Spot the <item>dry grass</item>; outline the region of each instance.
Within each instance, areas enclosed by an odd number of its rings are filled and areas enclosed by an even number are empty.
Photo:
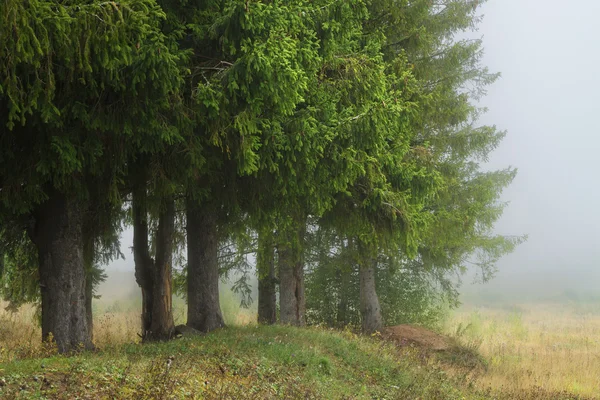
[[[23,358],[39,354],[42,350],[42,346],[40,342],[41,336],[41,330],[35,323],[35,308],[31,306],[25,306],[20,309],[18,313],[14,313],[5,309],[6,305],[0,301],[0,363],[10,361],[16,358]]]
[[[7,304],[0,301],[0,363],[10,362],[14,360],[47,355],[54,353],[55,349],[41,343],[41,330],[37,322],[36,309],[34,305],[25,305],[19,308],[17,312],[6,310]],[[100,299],[94,303],[94,344],[101,349],[117,348],[122,345],[140,342],[139,329],[141,321],[138,301],[121,299],[114,301]],[[254,324],[256,320],[256,313],[252,310],[239,309],[238,302],[226,296],[223,303],[223,311],[226,324],[234,326],[242,326]],[[175,299],[173,312],[176,325],[185,323],[186,315],[185,303],[180,299]]]
[[[572,398],[569,393],[588,398],[597,396],[600,392],[600,312],[592,307],[555,305],[547,304],[497,308],[480,308],[466,307],[456,312],[447,325],[447,332],[455,337],[469,349],[478,350],[487,361],[487,368],[468,377],[468,381],[484,392],[489,389],[495,394],[489,398],[525,399]],[[0,303],[0,365],[18,360],[47,357],[56,351],[39,343],[41,334],[35,318],[35,309],[30,306],[22,307],[16,315],[6,310]],[[124,346],[138,342],[139,313],[136,309],[137,304],[117,303],[103,303],[99,301],[95,310],[94,341],[100,349],[109,350],[108,354],[119,354]],[[255,312],[248,310],[241,310],[226,302],[224,309],[226,321],[229,325],[252,325],[255,320]],[[178,324],[182,323],[185,316],[183,303],[176,303],[174,314]],[[497,397],[495,393],[501,393],[506,397]],[[528,393],[532,397],[518,397]]]
[[[259,326],[255,325],[218,330],[208,335],[201,335],[160,343],[141,345],[125,345],[95,352],[85,352],[68,357],[58,356],[39,356],[0,364],[0,398],[5,399],[280,399],[369,399],[377,398],[445,400],[483,400],[491,397],[478,394],[448,378],[443,369],[426,366],[416,355],[400,353],[394,345],[347,331],[342,332],[321,328],[298,328],[286,326]]]
[[[564,391],[584,396],[597,396],[600,392],[600,313],[593,307],[545,304],[543,305],[525,305],[502,308],[481,308],[465,307],[455,314],[448,325],[447,332],[459,338],[463,343],[478,347],[480,352],[488,361],[488,368],[485,374],[477,378],[476,385],[480,387],[499,389],[512,392],[537,390]]]

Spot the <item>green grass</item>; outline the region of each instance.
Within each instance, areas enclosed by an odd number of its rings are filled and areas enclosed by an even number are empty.
[[[69,357],[54,354],[52,349],[42,347],[36,355],[0,364],[0,399],[228,399],[447,399],[577,399],[567,394],[540,392],[483,393],[477,391],[469,380],[462,354],[449,357],[460,359],[456,366],[448,365],[448,360],[417,349],[401,349],[375,338],[358,336],[350,332],[341,332],[318,328],[298,328],[279,326],[247,326],[223,329],[208,335],[174,340],[166,343],[113,345],[94,352],[83,353]]]
[[[253,327],[226,328],[206,336],[179,339],[165,343],[141,345],[137,344],[125,345],[69,357],[54,355],[49,357],[29,358],[0,365],[0,398],[33,398],[64,399],[80,398],[99,399],[105,398],[166,399],[210,398],[263,399],[271,398],[377,399],[475,399],[483,397],[467,393],[440,368],[428,367],[407,352],[400,354],[396,348],[376,339],[359,337],[349,332],[337,332],[314,328],[302,329],[287,327]],[[167,369],[168,358],[172,356],[172,365]]]

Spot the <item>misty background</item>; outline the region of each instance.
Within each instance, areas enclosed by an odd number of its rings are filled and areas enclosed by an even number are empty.
[[[509,300],[551,298],[567,291],[600,296],[600,212],[596,209],[600,203],[600,189],[597,183],[600,170],[600,76],[597,72],[600,61],[600,54],[597,50],[600,33],[597,17],[600,13],[600,1],[596,0],[490,0],[480,9],[485,17],[474,36],[483,38],[485,52],[483,63],[493,72],[501,72],[502,76],[489,90],[480,103],[489,109],[480,122],[507,131],[507,136],[488,162],[490,170],[516,166],[519,172],[514,182],[503,194],[503,200],[510,203],[496,227],[496,232],[505,235],[528,235],[528,241],[500,261],[495,279],[485,284],[474,283],[474,273],[464,277],[462,291],[466,296],[497,295]],[[99,290],[108,299],[120,292],[138,293],[133,274],[132,231],[127,229],[123,234],[121,245],[126,259],[115,261],[107,267],[108,280]]]
[[[600,131],[600,78],[597,72],[600,59],[597,49],[600,29],[596,16],[600,14],[600,2],[596,0],[576,0],[567,2],[554,0],[491,0],[482,8],[485,17],[478,34],[483,36],[485,51],[484,63],[493,71],[500,71],[502,76],[481,102],[490,109],[482,119],[483,123],[496,125],[509,133],[489,162],[491,168],[501,168],[508,165],[517,167],[519,172],[514,182],[504,193],[503,199],[510,203],[495,230],[502,234],[528,234],[529,240],[499,262],[497,278],[485,286],[488,290],[504,289],[517,294],[538,293],[550,295],[565,290],[600,293],[597,286],[600,281],[600,213],[597,208],[600,203],[600,190],[598,186]]]

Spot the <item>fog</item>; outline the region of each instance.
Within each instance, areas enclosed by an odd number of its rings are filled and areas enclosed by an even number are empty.
[[[476,35],[483,38],[485,50],[484,63],[494,72],[502,72],[502,78],[491,87],[480,103],[490,109],[482,118],[481,123],[496,125],[507,132],[507,137],[488,162],[489,169],[517,166],[519,173],[513,184],[504,193],[503,200],[510,203],[496,228],[497,233],[509,235],[528,234],[529,240],[500,261],[496,278],[485,285],[473,284],[470,277],[464,280],[464,292],[495,292],[517,297],[532,294],[548,296],[567,290],[600,294],[600,213],[597,208],[600,204],[600,189],[598,185],[600,169],[600,118],[600,75],[597,71],[600,64],[599,40],[600,28],[596,18],[600,13],[600,1],[596,0],[491,0],[481,8],[485,17]],[[121,242],[126,258],[110,265],[108,270],[133,270],[133,258],[129,249],[132,239],[131,231],[126,231]]]
[[[510,165],[518,167],[519,173],[512,186],[505,191],[503,198],[510,203],[497,227],[497,232],[504,234],[529,234],[529,240],[499,262],[497,278],[485,287],[489,290],[500,288],[517,292],[533,291],[550,293],[566,289],[585,291],[597,290],[600,279],[600,213],[597,208],[600,203],[600,189],[597,184],[600,165],[598,150],[600,143],[600,76],[597,71],[600,60],[598,51],[600,2],[596,0],[577,0],[568,2],[553,0],[492,0],[483,6],[485,17],[478,33],[483,37],[485,49],[484,63],[493,71],[501,71],[502,77],[490,90],[482,103],[490,109],[481,122],[495,125],[508,132],[506,139],[490,160],[489,166],[494,169]]]

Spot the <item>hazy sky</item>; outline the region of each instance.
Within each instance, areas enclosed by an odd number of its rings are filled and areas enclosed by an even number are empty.
[[[492,87],[482,102],[490,110],[481,121],[509,131],[506,139],[490,160],[490,168],[518,167],[519,173],[514,183],[504,194],[504,199],[511,202],[496,231],[503,234],[528,234],[530,240],[500,262],[498,277],[488,288],[512,287],[524,289],[530,285],[552,289],[579,286],[594,289],[600,282],[600,190],[598,186],[600,170],[600,32],[600,0],[490,0],[481,8],[485,17],[477,35],[483,37],[485,49],[484,63],[493,71],[502,73],[502,78]],[[120,268],[133,268],[133,261],[128,248],[131,244],[131,230],[123,236],[123,250],[128,260],[111,265]]]
[[[499,264],[498,283],[511,281],[516,286],[524,282],[550,286],[584,284],[591,288],[600,284],[600,189],[598,185],[600,166],[598,150],[600,143],[600,52],[600,24],[597,18],[600,13],[600,1],[596,0],[491,0],[482,7],[485,18],[478,33],[483,37],[485,49],[484,63],[493,71],[501,71],[502,77],[489,91],[482,101],[490,110],[482,121],[508,131],[508,136],[489,162],[495,168],[511,165],[519,169],[518,177],[503,196],[510,204],[496,230],[504,234],[529,234],[529,240]]]

